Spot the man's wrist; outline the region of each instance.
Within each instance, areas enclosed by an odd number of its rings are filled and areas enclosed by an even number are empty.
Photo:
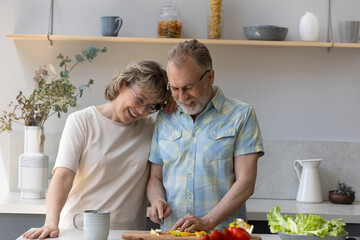
[[[205,215],[203,218],[203,219],[207,226],[211,229],[213,229],[218,225],[215,220],[211,215]]]

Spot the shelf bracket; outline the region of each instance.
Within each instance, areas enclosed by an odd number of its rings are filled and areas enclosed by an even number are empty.
[[[329,47],[327,48],[327,52],[329,53],[331,48],[333,48],[334,44],[332,28],[332,24],[331,9],[331,0],[328,0],[328,21],[327,38],[327,42],[331,42],[331,47]]]
[[[50,35],[53,35],[53,21],[54,5],[54,0],[51,0],[50,8],[49,21],[48,27],[47,38],[49,40],[50,44],[51,47],[53,45],[53,41],[50,39]]]

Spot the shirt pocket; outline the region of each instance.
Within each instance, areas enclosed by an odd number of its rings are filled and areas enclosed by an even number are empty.
[[[222,129],[210,128],[207,134],[208,141],[206,144],[206,149],[204,154],[207,159],[212,160],[226,160],[232,158],[234,153],[234,149],[236,130],[233,126],[229,126],[231,127],[225,127]]]
[[[159,142],[160,154],[162,158],[162,159],[165,163],[168,161],[174,161],[178,159],[179,159],[180,153],[180,142],[182,134],[182,132],[177,130],[172,130],[171,132],[169,131],[165,131],[159,135]]]

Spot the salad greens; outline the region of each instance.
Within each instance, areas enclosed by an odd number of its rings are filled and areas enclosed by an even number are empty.
[[[308,215],[301,213],[297,213],[295,220],[293,217],[286,215],[281,215],[279,206],[275,206],[267,215],[268,223],[271,233],[275,233],[279,232],[291,234],[307,235],[311,235],[318,236],[322,238],[326,236],[336,236],[346,234],[344,227],[345,223],[344,223],[343,219],[332,219],[330,222],[319,215],[310,214]]]

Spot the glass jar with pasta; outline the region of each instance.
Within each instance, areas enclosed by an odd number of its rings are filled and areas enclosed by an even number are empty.
[[[223,0],[209,0],[209,4],[208,23],[208,38],[211,39],[219,39],[222,37],[223,27],[223,19],[222,4]]]
[[[158,24],[158,37],[161,38],[181,38],[181,34],[182,24],[180,20],[180,15],[178,10],[174,5],[172,0],[168,6],[163,6],[161,9],[160,16]]]

